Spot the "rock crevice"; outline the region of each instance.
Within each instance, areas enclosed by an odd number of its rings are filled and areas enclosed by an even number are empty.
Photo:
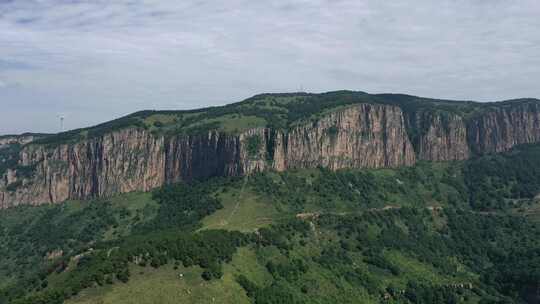
[[[331,112],[315,120],[297,124],[286,130],[255,128],[236,134],[228,134],[214,130],[202,134],[165,137],[140,128],[128,128],[115,131],[96,138],[50,148],[42,145],[28,144],[19,152],[19,166],[7,170],[0,179],[0,209],[22,204],[35,205],[60,202],[70,199],[86,199],[133,191],[147,191],[165,184],[217,176],[240,176],[267,170],[283,171],[288,169],[324,167],[333,170],[348,168],[383,168],[413,165],[418,160],[440,161],[463,160],[474,154],[506,151],[519,144],[540,142],[540,109],[537,103],[495,108],[467,120],[456,114],[440,111],[404,113],[399,106],[366,103],[351,106]],[[32,175],[19,175],[20,167],[32,168]]]

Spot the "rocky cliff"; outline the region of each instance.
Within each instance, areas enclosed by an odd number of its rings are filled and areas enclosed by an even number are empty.
[[[538,142],[540,141],[540,104],[535,102],[530,102],[500,107],[471,120],[468,130],[469,141],[473,150],[478,153],[490,153],[506,151],[516,145]]]
[[[281,136],[282,143],[277,143],[284,151],[276,151],[279,160],[276,169],[326,167],[334,170],[345,168],[370,168],[395,167],[414,164],[415,160],[414,150],[407,134],[403,113],[400,108],[394,106],[361,104],[328,114],[312,124],[302,125],[292,128],[288,133]]]
[[[443,112],[435,113],[427,111],[428,112],[415,113],[414,118],[414,128],[416,132],[421,134],[417,138],[415,144],[418,154],[418,158],[423,160],[438,161],[461,160],[467,159],[470,155],[470,151],[467,139],[467,129],[466,124],[463,118],[455,114]]]
[[[153,137],[143,130],[133,129],[126,129],[94,139],[73,144],[64,144],[51,149],[40,145],[28,145],[20,153],[20,166],[33,168],[32,177],[18,177],[17,170],[8,170],[3,182],[7,186],[18,183],[19,187],[0,192],[0,201],[4,207],[21,203],[39,204],[43,202],[58,202],[72,198],[86,198],[94,196],[104,196],[119,192],[126,192],[136,190],[149,190],[163,183],[163,177],[160,172],[164,162],[161,151],[163,151],[163,140]]]
[[[35,138],[39,138],[40,136],[39,135],[29,134],[24,134],[22,135],[15,135],[9,136],[11,135],[5,136],[0,136],[0,149],[1,149],[10,145],[16,144],[23,145],[32,142]]]
[[[287,128],[255,127],[234,133],[211,130],[189,134],[164,135],[139,127],[122,128],[88,139],[51,146],[40,144],[26,144],[18,154],[18,165],[7,168],[0,178],[0,209],[21,204],[38,204],[59,202],[69,199],[85,199],[133,191],[147,191],[163,184],[215,176],[241,176],[264,170],[282,171],[292,168],[304,168],[325,167],[334,170],[345,168],[377,168],[413,165],[417,160],[446,161],[467,159],[476,153],[503,152],[518,144],[540,142],[540,109],[537,102],[487,108],[468,117],[457,113],[439,110],[407,111],[396,105],[384,104],[359,103],[338,108],[297,122]]]

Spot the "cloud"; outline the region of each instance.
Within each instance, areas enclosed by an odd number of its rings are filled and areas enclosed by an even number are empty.
[[[27,70],[32,69],[34,68],[30,65],[23,62],[6,60],[0,59],[0,71],[5,70]]]
[[[72,112],[73,128],[95,123],[145,108],[189,108],[227,103],[261,92],[297,91],[301,86],[310,91],[349,89],[371,92],[400,92],[442,98],[493,100],[525,96],[540,97],[540,88],[536,83],[540,76],[540,6],[537,0],[507,1],[464,0],[418,1],[339,0],[263,1],[232,0],[225,2],[193,0],[179,1],[135,0],[16,0],[0,2],[0,75],[6,82],[22,84],[0,91],[0,103],[9,104],[9,110],[0,112],[0,132],[54,131],[57,126],[55,115],[60,112]],[[33,112],[37,119],[27,120],[16,119]]]

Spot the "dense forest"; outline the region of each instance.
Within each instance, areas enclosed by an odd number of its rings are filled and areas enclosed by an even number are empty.
[[[86,290],[130,283],[134,269],[159,269],[168,265],[186,268],[200,267],[200,279],[210,282],[223,280],[226,265],[231,263],[238,250],[247,250],[257,256],[250,267],[258,271],[234,273],[234,279],[252,303],[354,303],[359,298],[371,303],[534,303],[540,280],[540,228],[533,211],[539,206],[535,197],[540,191],[540,146],[523,146],[507,153],[484,156],[461,162],[434,163],[422,162],[415,166],[395,169],[334,171],[319,169],[261,173],[245,178],[222,178],[169,185],[147,194],[134,193],[92,202],[74,202],[38,207],[17,207],[0,212],[0,303],[62,303]],[[230,198],[235,206],[225,220],[234,215],[247,193],[259,203],[275,211],[267,216],[273,220],[245,231],[230,229],[205,229],[203,222],[207,218],[224,210],[224,198]]]
[[[467,302],[474,298],[481,299],[480,303],[511,302],[525,295],[529,287],[536,288],[540,278],[540,270],[538,266],[538,227],[517,217],[490,215],[481,215],[466,211],[449,210],[434,212],[425,209],[404,208],[385,212],[370,212],[360,215],[347,216],[323,215],[311,221],[317,228],[317,233],[302,221],[295,221],[260,230],[261,237],[257,240],[258,250],[265,251],[267,247],[275,246],[281,251],[277,254],[286,257],[303,255],[303,259],[283,259],[278,263],[269,260],[265,265],[274,278],[267,286],[258,286],[242,275],[238,279],[255,303],[312,303],[314,297],[320,299],[325,297],[318,293],[316,286],[309,286],[311,272],[324,270],[334,276],[336,281],[341,278],[349,285],[365,291],[369,296],[380,300],[386,299],[402,303],[450,303]],[[409,275],[396,260],[396,254],[401,257],[411,257],[435,268],[439,275],[435,281],[425,277],[405,282],[400,279]],[[445,282],[445,278],[453,278],[453,283]],[[349,302],[346,297],[337,302]],[[329,298],[322,302],[333,303]]]

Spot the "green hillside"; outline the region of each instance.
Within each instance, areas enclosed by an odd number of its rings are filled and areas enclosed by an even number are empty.
[[[97,137],[112,131],[132,127],[145,129],[157,134],[173,135],[184,134],[196,134],[210,130],[217,130],[228,133],[234,134],[250,128],[261,127],[270,127],[278,129],[286,129],[299,123],[312,121],[324,114],[341,107],[361,103],[396,105],[400,106],[404,112],[411,114],[424,110],[435,112],[441,111],[458,114],[466,118],[472,117],[491,109],[512,106],[519,103],[538,103],[537,99],[522,99],[493,103],[483,103],[467,101],[440,100],[400,94],[369,94],[364,92],[350,91],[335,91],[320,94],[304,93],[287,93],[265,94],[256,95],[243,101],[223,106],[181,111],[142,111],[108,122],[93,127],[73,130],[45,137],[35,141],[34,144],[56,145],[62,143],[72,143],[84,139]],[[414,134],[412,125],[409,133]]]
[[[536,197],[540,190],[540,146],[523,146],[507,153],[485,156],[462,162],[427,163],[396,169],[331,171],[322,169],[288,171],[282,173],[268,172],[241,178],[219,178],[187,184],[170,185],[149,193],[130,193],[92,202],[71,201],[59,205],[11,208],[0,213],[0,303],[67,303],[74,304],[107,303],[488,303],[524,303],[530,300],[540,279],[539,203]]]

